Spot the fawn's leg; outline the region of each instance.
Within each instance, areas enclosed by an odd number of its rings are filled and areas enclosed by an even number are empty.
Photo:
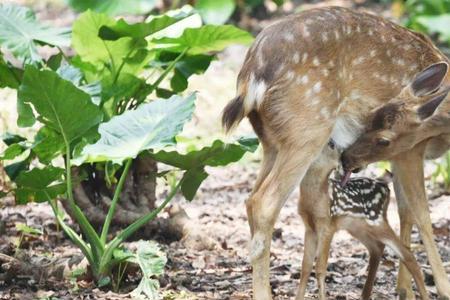
[[[322,228],[318,228],[318,244],[316,264],[316,275],[318,283],[319,289],[319,300],[326,300],[326,290],[325,281],[327,269],[330,248],[332,240],[335,230],[329,226],[322,226]]]
[[[303,300],[304,298],[307,286],[308,280],[312,271],[316,253],[317,247],[317,235],[312,229],[307,227],[305,231],[304,253],[303,255],[301,275],[299,287],[297,293],[296,300]]]
[[[274,224],[285,201],[294,188],[298,185],[312,161],[326,142],[328,137],[327,133],[329,129],[323,133],[321,139],[312,140],[305,135],[303,142],[301,137],[296,138],[289,144],[283,145],[279,150],[272,168],[257,190],[251,196],[247,205],[251,205],[251,211],[253,231],[253,235],[251,243],[250,258],[253,269],[253,296],[255,300],[265,300],[272,299],[269,278],[270,249],[271,239]]]
[[[365,245],[369,252],[370,257],[368,267],[368,273],[363,289],[361,299],[365,300],[369,300],[372,292],[373,287],[375,283],[377,270],[384,251],[384,244],[377,239],[377,235],[372,233],[375,227],[368,225],[365,220],[354,220],[354,226],[347,228],[348,232],[357,239]],[[356,222],[360,222],[360,224],[356,226]]]
[[[383,231],[383,237],[382,241],[396,253],[408,270],[413,277],[420,294],[422,300],[427,300],[428,297],[422,273],[420,268],[414,256],[409,249],[404,246],[400,240],[396,235],[387,223]]]
[[[376,242],[378,243],[371,243],[371,246],[365,246],[368,248],[370,257],[369,259],[368,272],[367,278],[363,288],[361,300],[370,300],[372,292],[372,290],[376,280],[376,274],[383,254],[384,248],[384,244]]]
[[[404,246],[409,249],[411,242],[411,235],[413,223],[413,218],[407,206],[403,189],[399,180],[395,175],[393,181],[394,185],[394,189],[397,201],[398,211],[400,222],[400,238]],[[415,295],[412,289],[412,285],[411,280],[412,278],[405,265],[401,262],[398,274],[397,291],[401,300],[407,300],[415,299]],[[393,173],[396,174],[395,164],[393,164]]]
[[[424,185],[423,162],[424,147],[427,143],[421,143],[413,149],[404,153],[393,161],[395,166],[395,171],[394,176],[398,177],[405,195],[404,199],[399,198],[405,201],[413,218],[419,229],[423,243],[425,247],[432,270],[438,292],[442,296],[446,297],[450,300],[450,284],[437,248],[434,239],[426,193]]]

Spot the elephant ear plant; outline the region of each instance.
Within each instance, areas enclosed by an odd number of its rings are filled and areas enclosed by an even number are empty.
[[[222,166],[238,160],[248,151],[254,151],[257,145],[254,139],[241,140],[230,145],[218,140],[204,148],[180,154],[176,149],[176,138],[194,113],[196,94],[180,95],[187,87],[189,75],[203,73],[215,57],[214,53],[233,43],[249,43],[253,39],[249,34],[230,25],[218,26],[210,25],[202,26],[200,17],[188,7],[162,15],[149,17],[146,21],[132,24],[90,11],[82,13],[74,23],[72,29],[54,29],[40,24],[28,8],[0,4],[0,46],[22,64],[13,64],[0,52],[0,88],[17,89],[18,126],[33,127],[34,136],[27,138],[12,134],[3,134],[3,141],[8,147],[0,156],[14,188],[11,192],[15,197],[17,204],[32,202],[49,202],[62,229],[87,258],[91,273],[98,284],[109,282],[115,267],[130,256],[113,256],[125,240],[149,222],[180,192],[188,200],[192,200],[202,181],[207,177],[206,166]],[[132,205],[124,192],[125,187],[143,183],[162,175],[152,168],[141,177],[135,168],[140,161],[161,161],[178,178],[160,204],[143,213],[111,237],[110,228],[117,216],[116,211],[120,206]],[[56,200],[61,201],[79,228],[81,235],[66,224]],[[41,44],[54,47],[56,54],[47,59],[38,56]],[[102,220],[94,222],[89,212],[97,210],[99,206],[105,206],[107,212]],[[67,56],[61,49],[71,44],[73,56]],[[79,194],[85,194],[91,202],[83,202]]]

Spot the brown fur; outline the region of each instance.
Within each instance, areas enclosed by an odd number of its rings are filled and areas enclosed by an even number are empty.
[[[244,117],[250,115],[262,144],[264,153],[261,170],[252,193],[246,205],[252,238],[250,256],[253,268],[253,298],[259,300],[268,300],[272,298],[269,280],[270,237],[279,212],[289,194],[302,180],[310,165],[318,156],[332,134],[338,137],[338,142],[348,145],[347,136],[355,137],[370,125],[374,111],[400,98],[405,104],[401,112],[407,117],[395,119],[390,129],[377,131],[375,135],[366,136],[368,143],[374,143],[381,137],[395,143],[398,138],[409,139],[407,146],[398,148],[400,154],[404,151],[409,151],[424,140],[440,135],[443,131],[436,127],[437,122],[430,122],[424,127],[417,115],[417,108],[429,100],[431,96],[419,96],[411,94],[411,84],[420,72],[431,65],[449,61],[427,38],[379,17],[342,8],[331,7],[311,10],[289,16],[267,27],[261,32],[248,52],[238,77],[237,96],[225,109],[223,118],[226,130],[233,127]],[[443,268],[436,259],[438,255],[432,240],[427,238],[425,243],[440,294],[450,296],[450,285]],[[410,179],[402,177],[400,181],[409,198],[416,198],[408,187],[411,183]],[[414,220],[421,223],[422,232],[431,228],[423,217],[414,216]],[[370,157],[370,149],[360,149],[366,157]],[[413,184],[423,185],[418,175]],[[450,76],[446,75],[443,82],[450,83]],[[442,115],[438,124],[447,123]],[[406,209],[401,212],[404,220]],[[427,209],[421,208],[424,215]],[[403,282],[401,288],[407,287]]]
[[[419,267],[412,253],[403,245],[390,226],[387,219],[387,210],[389,202],[389,192],[384,199],[380,199],[381,202],[385,201],[382,209],[383,221],[378,224],[370,225],[364,218],[342,215],[330,216],[330,202],[328,190],[328,178],[332,170],[338,166],[339,152],[326,146],[322,151],[320,158],[312,164],[301,183],[298,210],[305,224],[305,247],[302,263],[301,278],[296,300],[304,300],[305,293],[309,277],[312,271],[314,262],[316,262],[316,273],[319,289],[319,299],[326,300],[325,281],[330,245],[335,233],[340,230],[345,230],[364,244],[369,251],[370,256],[367,279],[360,299],[369,300],[376,277],[376,273],[386,244],[394,248],[393,250],[399,255],[413,276],[420,293],[422,299],[428,299],[423,277]]]

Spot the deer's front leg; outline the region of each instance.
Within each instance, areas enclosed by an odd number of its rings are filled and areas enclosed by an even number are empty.
[[[414,222],[413,217],[407,205],[406,197],[398,177],[394,176],[393,183],[398,206],[398,211],[400,222],[400,238],[402,242],[405,247],[410,248],[411,240],[411,235],[412,227]],[[411,275],[408,270],[405,264],[401,263],[400,268],[398,274],[397,287],[397,291],[400,296],[400,300],[415,300],[415,295],[412,289],[411,279],[412,279]],[[397,173],[395,169],[396,167],[394,162],[393,167],[393,174]]]
[[[394,165],[394,176],[401,186],[404,193],[404,198],[401,197],[397,200],[405,201],[414,220],[418,227],[427,253],[428,259],[432,269],[435,282],[439,294],[450,299],[450,284],[437,248],[434,239],[427,198],[424,184],[423,161],[424,145],[423,143],[410,151],[402,154],[393,161]]]

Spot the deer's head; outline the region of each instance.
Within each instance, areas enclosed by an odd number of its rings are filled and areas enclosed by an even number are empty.
[[[423,126],[436,114],[436,110],[447,96],[449,91],[447,87],[443,88],[442,84],[447,73],[448,67],[447,63],[443,62],[434,64],[417,74],[410,84],[401,91],[399,95],[380,107],[376,108],[371,114],[370,120],[365,132],[348,148],[342,154],[341,159],[344,170],[348,173],[364,167],[368,164],[376,161],[389,159],[414,147],[416,144],[429,137],[426,131],[429,130],[429,126]]]

